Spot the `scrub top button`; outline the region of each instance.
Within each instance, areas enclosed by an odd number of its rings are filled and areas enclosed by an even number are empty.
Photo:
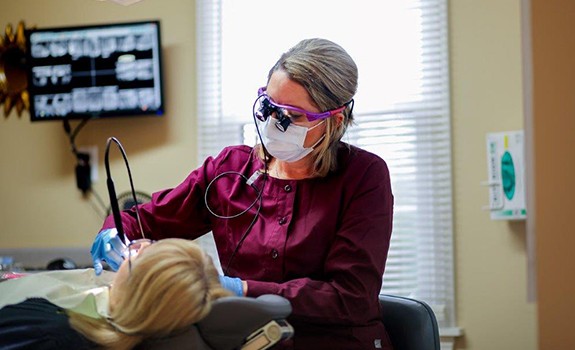
[[[287,192],[291,192],[292,188],[290,185],[285,185],[284,187],[284,191]]]
[[[280,218],[278,222],[279,222],[280,225],[282,225],[286,223],[287,219],[285,217],[281,217],[283,218]]]
[[[271,257],[272,255],[272,259],[277,259],[279,255],[278,251],[275,249],[273,249],[272,252]]]

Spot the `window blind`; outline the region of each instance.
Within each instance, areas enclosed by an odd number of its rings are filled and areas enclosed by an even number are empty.
[[[447,0],[389,0],[383,1],[355,0],[310,1],[294,0],[288,4],[275,0],[197,0],[198,82],[198,149],[200,161],[216,154],[227,145],[255,142],[251,110],[258,87],[265,85],[268,71],[283,52],[303,38],[324,37],[342,45],[356,61],[359,69],[359,86],[354,110],[356,120],[343,139],[381,156],[389,164],[395,201],[393,234],[381,293],[413,297],[427,302],[434,309],[442,331],[455,326],[453,271],[451,160],[447,25]]]

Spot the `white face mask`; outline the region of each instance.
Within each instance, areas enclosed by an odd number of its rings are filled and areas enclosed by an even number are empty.
[[[313,151],[314,147],[322,141],[325,136],[325,134],[313,145],[307,148],[303,146],[307,133],[325,122],[325,119],[311,128],[290,124],[285,132],[280,131],[275,125],[275,120],[272,118],[268,118],[264,126],[263,133],[263,142],[265,147],[270,154],[277,159],[288,162],[294,162],[303,158]]]

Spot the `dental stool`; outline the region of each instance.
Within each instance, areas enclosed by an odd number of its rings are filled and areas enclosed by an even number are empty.
[[[202,350],[228,350],[239,349],[246,350],[267,349],[293,335],[293,329],[285,319],[291,314],[292,309],[288,300],[280,296],[268,294],[256,298],[242,297],[226,297],[214,301],[211,311],[208,316],[184,332],[179,334],[159,339],[149,340],[139,345],[136,349],[145,350],[187,349]]]

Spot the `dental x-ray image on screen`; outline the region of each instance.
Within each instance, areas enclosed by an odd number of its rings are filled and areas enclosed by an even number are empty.
[[[42,29],[32,29],[27,32],[27,48],[28,90],[30,94],[30,112],[32,121],[73,119],[80,119],[92,117],[109,117],[137,115],[162,115],[164,111],[162,84],[160,27],[159,21],[140,22]]]

